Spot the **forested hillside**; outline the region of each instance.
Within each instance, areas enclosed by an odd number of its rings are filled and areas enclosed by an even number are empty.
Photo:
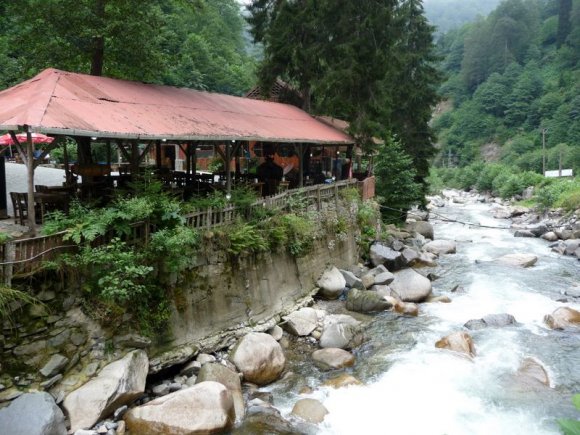
[[[440,90],[452,108],[436,116],[434,127],[438,133],[441,150],[436,164],[440,166],[464,166],[477,161],[498,161],[522,170],[542,173],[542,146],[544,137],[547,157],[546,170],[558,168],[560,157],[564,168],[574,168],[576,173],[580,170],[580,0],[505,0],[488,17],[446,34],[439,40],[439,49],[443,59],[442,67],[448,79]]]
[[[437,33],[445,33],[475,20],[479,16],[487,16],[502,0],[426,0],[424,4],[426,16],[429,20],[436,28]]]
[[[245,23],[240,13],[240,5],[234,0],[122,0],[107,2],[100,0],[17,0],[0,2],[0,90],[28,78],[48,67],[80,72],[235,94],[242,94],[254,85],[254,60],[248,55],[243,32]]]

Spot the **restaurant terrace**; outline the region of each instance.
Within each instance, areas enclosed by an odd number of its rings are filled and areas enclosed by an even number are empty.
[[[116,187],[140,171],[147,162],[168,185],[203,192],[202,186],[216,182],[229,193],[234,184],[241,181],[252,184],[263,195],[278,192],[263,188],[268,180],[260,180],[241,163],[251,150],[255,159],[271,155],[276,161],[291,153],[295,162],[284,167],[284,175],[290,167],[295,175],[294,187],[302,187],[316,182],[311,175],[310,160],[314,156],[352,155],[354,139],[340,129],[321,121],[292,105],[192,90],[47,69],[29,80],[0,92],[0,130],[9,132],[14,142],[14,149],[28,169],[28,191],[22,203],[14,205],[25,217],[31,229],[35,224],[35,204],[42,203],[42,196],[83,191],[95,196],[103,184]],[[34,186],[34,169],[53,150],[72,138],[77,143],[78,157],[73,165],[69,160],[64,146],[66,181],[61,187]],[[209,147],[223,160],[223,169],[217,177],[197,169],[197,150]],[[105,144],[107,149],[107,162],[95,162],[90,149],[96,143]],[[54,141],[37,150],[33,135],[38,133],[54,137]],[[332,180],[334,166],[324,174]],[[114,165],[115,155],[122,164]],[[351,177],[346,173],[339,178]]]

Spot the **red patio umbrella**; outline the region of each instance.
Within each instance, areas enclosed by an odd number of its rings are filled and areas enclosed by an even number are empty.
[[[43,143],[49,143],[53,142],[55,138],[47,136],[43,134],[39,133],[31,133],[32,143],[36,144]],[[15,145],[12,136],[8,133],[0,136],[0,145],[7,146],[11,145]],[[17,140],[21,143],[27,142],[27,133],[17,133],[16,136]]]

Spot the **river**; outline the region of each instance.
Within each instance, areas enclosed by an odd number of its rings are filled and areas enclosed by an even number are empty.
[[[579,418],[571,402],[572,394],[580,392],[580,333],[547,330],[542,318],[562,305],[580,309],[580,304],[556,302],[566,290],[580,291],[580,261],[550,252],[547,242],[540,239],[514,238],[512,230],[476,227],[434,220],[435,238],[457,240],[457,254],[443,256],[434,271],[440,278],[433,282],[434,293],[450,296],[452,303],[421,304],[419,318],[398,317],[388,312],[374,316],[366,332],[367,342],[356,352],[357,362],[349,372],[366,384],[337,390],[320,386],[328,374],[321,373],[305,358],[289,364],[300,380],[280,382],[270,387],[277,407],[287,416],[298,396],[298,389],[306,384],[315,390],[310,396],[322,402],[330,412],[316,432],[323,434],[486,434],[543,434],[559,434],[556,418]],[[494,313],[511,313],[519,323],[515,326],[470,331],[478,354],[473,361],[436,348],[433,344],[443,336],[462,329],[464,322]],[[509,226],[509,221],[492,219],[489,205],[475,203],[465,205],[451,204],[437,211],[455,220],[491,226]],[[525,387],[513,380],[521,362],[526,357],[533,357],[546,368],[550,376],[551,388]],[[539,257],[536,266],[527,269],[510,267],[487,261],[509,253],[531,253]],[[450,292],[457,284],[463,288]]]

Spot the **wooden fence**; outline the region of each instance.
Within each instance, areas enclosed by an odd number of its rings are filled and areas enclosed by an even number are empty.
[[[77,249],[76,245],[64,239],[66,231],[51,235],[10,241],[0,245],[0,271],[4,284],[9,286],[13,278],[22,277],[33,274],[41,269],[44,262],[54,259],[61,253]],[[337,200],[341,190],[355,187],[359,189],[361,195],[364,199],[369,189],[365,184],[366,180],[361,182],[351,179],[331,184],[319,185],[290,190],[270,197],[262,198],[255,203],[249,208],[265,208],[277,210],[282,210],[288,205],[292,198],[300,198],[320,210],[325,202]],[[198,229],[204,229],[222,226],[236,222],[248,209],[242,210],[231,205],[221,209],[210,208],[203,210],[197,210],[184,216],[186,220],[186,225]],[[148,222],[139,222],[132,225],[132,233],[126,238],[127,243],[131,244],[147,242],[153,230]],[[113,235],[106,235],[95,242],[96,246],[109,242]],[[374,193],[374,177],[371,184]]]

